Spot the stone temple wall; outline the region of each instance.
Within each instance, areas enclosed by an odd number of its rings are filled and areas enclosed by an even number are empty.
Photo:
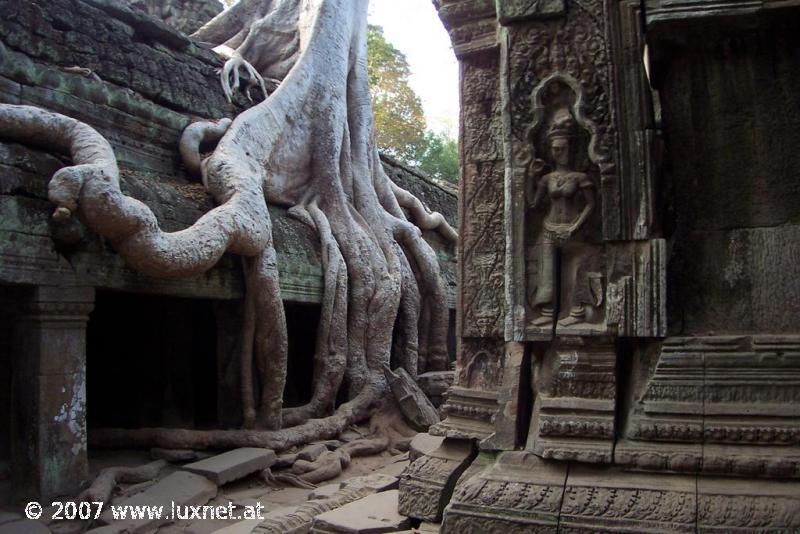
[[[236,257],[226,254],[214,269],[192,279],[167,280],[144,276],[129,269],[109,245],[74,220],[65,227],[51,223],[52,206],[47,199],[47,183],[55,171],[68,163],[67,155],[12,143],[0,143],[0,304],[3,322],[0,343],[0,468],[12,456],[17,478],[28,485],[33,495],[71,494],[86,478],[86,403],[93,404],[86,394],[86,344],[95,361],[117,358],[117,365],[99,365],[102,373],[134,375],[156,358],[164,377],[144,393],[154,396],[170,394],[177,405],[174,413],[150,415],[132,411],[124,413],[129,426],[143,420],[190,424],[212,417],[220,426],[235,426],[239,394],[234,363],[241,323],[242,269]],[[177,149],[182,130],[193,121],[235,116],[249,104],[242,95],[229,105],[219,85],[220,58],[155,17],[123,0],[58,0],[36,1],[0,0],[0,102],[38,106],[73,117],[94,127],[112,144],[120,165],[122,191],[148,205],[165,231],[187,228],[214,205],[199,180],[184,171]],[[287,215],[286,209],[270,206],[282,294],[289,318],[306,337],[313,331],[314,306],[321,301],[322,275],[318,238],[308,227]],[[456,224],[456,195],[388,157],[383,162],[390,177]],[[202,367],[201,379],[218,376],[217,406],[191,406],[192,386],[175,370],[176,362],[192,362],[194,371]],[[454,307],[455,249],[430,231],[424,235],[436,249]],[[148,337],[135,332],[157,320],[182,322],[165,331],[158,353],[138,357],[130,347],[147,347]],[[125,358],[109,354],[108,345],[93,326],[101,324],[124,344],[129,337],[137,341],[124,348]],[[211,347],[188,344],[187,323],[196,319],[215,332],[201,336]],[[90,392],[100,399],[113,399],[124,390],[91,390],[98,381],[90,375]],[[89,317],[93,309],[131,326],[128,330]],[[143,298],[150,298],[158,313],[141,314]],[[98,418],[113,417],[115,413],[99,408]],[[170,350],[177,355],[174,360],[165,360]],[[167,4],[146,2],[160,9]],[[12,344],[10,331],[19,333]],[[302,367],[289,372],[303,374]]]
[[[783,532],[800,530],[800,280],[797,267],[800,248],[800,160],[795,156],[800,127],[798,36],[800,5],[796,2],[735,2],[636,0],[437,0],[436,4],[461,65],[462,112],[458,330],[459,340],[455,385],[446,393],[445,420],[430,431],[446,438],[441,448],[413,462],[400,483],[400,512],[425,520],[443,520],[442,532]]]

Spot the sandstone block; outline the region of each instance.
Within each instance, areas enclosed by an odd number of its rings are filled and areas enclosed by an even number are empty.
[[[410,462],[413,462],[419,458],[437,449],[443,442],[445,438],[441,436],[432,436],[427,433],[420,433],[412,439],[409,450],[409,458]]]
[[[101,515],[97,522],[113,527],[100,532],[122,532],[126,530],[131,533],[138,533],[153,530],[160,525],[170,522],[168,516],[171,512],[172,503],[178,506],[193,506],[205,504],[217,495],[217,486],[206,478],[199,475],[182,471],[178,471],[164,478],[146,490],[131,497],[121,502],[120,506],[138,506],[163,507],[161,518],[145,519],[127,519],[115,521],[110,509],[106,509]]]
[[[394,532],[408,528],[410,520],[397,512],[398,498],[398,490],[391,490],[374,494],[348,504],[337,509],[320,515],[315,518],[311,532],[315,534],[332,533],[367,534],[376,534],[388,532]]]
[[[205,476],[218,485],[223,485],[269,467],[275,463],[276,456],[273,450],[257,448],[240,448],[197,462],[183,466],[184,470]]]

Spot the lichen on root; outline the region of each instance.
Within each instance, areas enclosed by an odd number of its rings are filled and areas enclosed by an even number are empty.
[[[226,73],[239,68],[243,59],[264,77],[282,81],[267,99],[240,114],[232,123],[189,127],[181,149],[218,205],[187,229],[169,234],[160,230],[152,212],[144,204],[121,193],[116,162],[110,145],[93,129],[68,117],[25,106],[0,105],[1,136],[13,140],[69,148],[75,165],[60,170],[50,182],[50,197],[61,220],[76,213],[92,230],[106,237],[132,268],[156,276],[190,276],[210,269],[225,252],[242,255],[245,263],[245,326],[243,330],[242,396],[244,429],[207,432],[177,429],[95,430],[90,438],[94,444],[178,448],[223,448],[254,444],[282,450],[295,445],[338,435],[346,427],[369,418],[389,393],[383,371],[384,365],[401,366],[415,377],[420,366],[432,371],[445,369],[447,316],[445,290],[435,253],[423,238],[420,228],[438,231],[447,239],[456,239],[455,232],[440,215],[430,212],[413,195],[393,184],[384,172],[377,151],[366,70],[367,0],[242,0],[198,31],[195,38],[237,50]],[[290,213],[315,229],[321,240],[325,287],[315,358],[314,396],[307,406],[283,410],[282,395],[286,378],[287,338],[267,201],[290,208]],[[215,150],[205,161],[197,155],[200,142],[220,138]],[[336,397],[346,387],[348,401],[335,409]],[[399,342],[392,346],[395,325]]]

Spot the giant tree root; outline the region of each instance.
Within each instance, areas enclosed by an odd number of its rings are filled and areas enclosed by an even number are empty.
[[[108,503],[115,488],[122,483],[139,483],[149,481],[157,478],[162,469],[168,465],[166,461],[162,460],[158,460],[138,467],[110,467],[102,470],[91,486],[81,493],[76,500],[79,502],[97,502]]]
[[[259,446],[281,451],[300,444],[333,437],[352,424],[368,419],[388,391],[382,368],[394,358],[414,377],[419,369],[438,370],[446,365],[447,314],[445,293],[435,252],[422,238],[421,228],[439,230],[447,239],[455,239],[455,231],[410,194],[392,184],[381,165],[375,141],[367,72],[367,0],[242,0],[197,32],[198,39],[235,48],[238,54],[222,77],[229,91],[231,75],[250,64],[262,77],[283,80],[266,100],[239,115],[232,123],[202,124],[188,129],[182,144],[189,168],[201,172],[206,188],[218,204],[188,228],[174,233],[162,231],[154,214],[145,204],[121,193],[119,172],[110,143],[88,126],[65,116],[30,107],[0,104],[0,138],[68,149],[75,165],[59,170],[50,182],[49,193],[58,221],[76,215],[93,231],[106,238],[132,269],[157,277],[193,276],[211,269],[225,252],[246,257],[246,307],[242,359],[242,401],[245,430],[200,431],[175,429],[97,430],[89,433],[92,446],[195,449]],[[267,200],[291,208],[318,233],[323,249],[325,287],[314,374],[314,396],[309,406],[283,411],[282,398],[286,374],[286,330]],[[201,144],[221,137],[216,149],[203,161],[199,154]],[[351,399],[329,416],[341,391]],[[392,347],[394,328],[399,322],[401,345]]]

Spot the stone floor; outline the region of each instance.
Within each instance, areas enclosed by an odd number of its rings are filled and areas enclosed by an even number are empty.
[[[409,464],[408,453],[393,455],[386,452],[374,456],[353,458],[351,463],[338,477],[319,484],[316,489],[297,488],[283,483],[271,488],[256,472],[218,486],[215,497],[209,490],[216,486],[207,479],[183,469],[180,464],[169,464],[160,474],[157,482],[138,484],[123,484],[115,492],[111,503],[118,504],[127,499],[145,499],[157,483],[166,487],[174,487],[174,483],[181,485],[187,504],[203,504],[228,507],[229,503],[238,508],[261,505],[267,517],[284,515],[313,499],[325,499],[337,495],[338,489],[369,475],[379,474],[388,476],[392,484],[371,495],[321,514],[324,518],[316,521],[310,532],[324,533],[341,532],[361,533],[398,532],[424,532],[429,534],[439,531],[438,525],[413,523],[396,513],[397,485],[393,478],[397,478]],[[103,526],[96,523],[91,526],[99,534],[130,532],[156,532],[166,534],[212,534],[235,534],[247,532],[274,532],[274,530],[258,530],[259,520],[192,519],[179,521],[156,527],[134,524],[126,526],[119,521]],[[25,520],[23,512],[25,503],[13,503],[13,491],[6,472],[0,472],[0,504],[0,525],[0,534],[31,533],[75,534],[86,531],[87,524],[74,521],[42,522]],[[90,454],[90,468],[92,480],[103,468],[114,466],[139,466],[153,461],[149,453],[144,451],[97,451]],[[45,507],[43,518],[53,511]],[[196,489],[190,486],[198,483],[203,485]]]

